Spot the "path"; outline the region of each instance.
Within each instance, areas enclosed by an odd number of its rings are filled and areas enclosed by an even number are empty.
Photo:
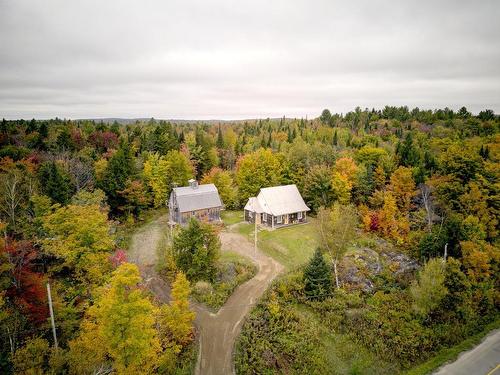
[[[168,215],[164,215],[140,228],[132,237],[128,253],[128,261],[137,264],[141,273],[143,279],[148,287],[162,303],[168,303],[170,300],[170,287],[157,273],[155,268],[157,261],[157,249],[160,242],[163,239],[168,228]]]
[[[282,271],[283,267],[277,262],[259,251],[255,251],[253,244],[245,237],[236,233],[231,233],[223,231],[221,235],[222,250],[231,250],[249,258],[258,266],[258,272],[252,279],[239,286],[215,315],[203,306],[198,304],[192,305],[196,313],[195,323],[198,329],[200,346],[198,360],[196,366],[196,374],[211,375],[217,375],[234,374],[234,366],[233,355],[235,342],[240,332],[244,318],[265,291],[273,279]],[[167,229],[167,214],[146,225],[133,236],[129,252],[129,261],[137,264],[143,277],[147,282],[148,286],[162,302],[167,303],[169,299],[169,287],[157,274],[154,267],[157,259],[157,247]]]
[[[467,375],[471,374],[484,375],[500,375],[500,328],[492,332],[478,345],[472,349],[461,354],[455,362],[446,365],[437,370],[434,374],[437,375]]]

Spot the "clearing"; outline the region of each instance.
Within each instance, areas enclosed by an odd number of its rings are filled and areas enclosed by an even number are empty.
[[[283,267],[272,258],[255,249],[252,243],[248,241],[246,237],[236,233],[231,233],[223,231],[220,236],[223,251],[229,250],[249,258],[258,268],[257,274],[251,279],[238,287],[215,315],[204,306],[193,302],[192,306],[196,313],[195,324],[197,328],[200,343],[195,373],[200,374],[234,374],[233,354],[235,341],[239,334],[245,317],[250,310],[257,302],[273,279],[282,271]],[[167,224],[168,216],[164,215],[147,224],[132,235],[128,256],[130,262],[137,264],[147,285],[161,302],[168,303],[170,298],[168,285],[157,273],[155,267],[158,260],[157,250],[158,246],[165,237],[165,233],[168,229]]]

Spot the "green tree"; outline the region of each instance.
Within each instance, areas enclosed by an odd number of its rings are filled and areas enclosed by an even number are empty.
[[[38,173],[41,189],[43,193],[51,198],[54,202],[62,204],[67,204],[71,197],[73,189],[69,175],[54,161],[50,162],[46,162],[41,165]]]
[[[213,226],[209,224],[200,222],[192,217],[186,228],[181,228],[173,239],[172,250],[177,266],[185,273],[189,280],[194,281],[203,280],[214,281],[217,272],[216,263],[218,259],[221,245],[217,234]]]
[[[329,125],[331,121],[332,117],[330,110],[326,109],[324,109],[321,114],[320,119],[321,122],[326,125]]]
[[[317,248],[313,256],[304,270],[304,288],[306,296],[312,299],[322,300],[331,293],[331,271],[325,260],[319,247]]]
[[[331,209],[320,208],[318,215],[318,227],[319,241],[321,249],[330,253],[332,260],[335,276],[336,285],[338,289],[340,286],[337,269],[337,265],[342,259],[347,249],[349,244],[355,237],[358,224],[358,217],[355,208],[350,205],[343,205],[336,203]]]
[[[123,191],[126,187],[127,180],[131,177],[134,171],[133,160],[130,147],[124,142],[123,142],[113,156],[109,160],[104,171],[102,178],[98,183],[98,186],[108,195],[108,202],[112,210],[116,210],[125,203],[122,195],[120,195],[120,191]]]
[[[410,288],[410,293],[413,299],[413,303],[412,307],[416,314],[425,317],[432,311],[439,306],[443,298],[447,295],[448,291],[445,285],[445,264],[442,258],[433,258],[428,261],[418,275],[418,279],[413,282]]]
[[[334,201],[334,193],[332,190],[332,173],[331,169],[323,165],[315,165],[307,173],[304,179],[303,186],[303,196],[306,203],[313,211],[317,212],[320,207],[327,207]]]
[[[260,188],[274,186],[280,184],[282,179],[282,166],[278,157],[270,150],[262,148],[254,152],[247,154],[238,160],[236,170],[236,181],[239,189],[240,199],[240,203],[246,203],[249,197],[255,196],[259,192]]]

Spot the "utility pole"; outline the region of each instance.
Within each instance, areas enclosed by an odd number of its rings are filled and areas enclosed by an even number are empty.
[[[257,215],[257,211],[254,216],[254,255],[256,255],[257,251],[257,219],[256,221]]]
[[[51,292],[50,284],[51,283],[47,282],[47,287],[48,299],[51,322],[54,340],[54,344],[56,349],[58,348],[58,343],[57,338],[55,325],[54,314],[53,310]]]
[[[447,251],[448,243],[445,244],[444,255],[444,262],[446,262],[447,258]]]

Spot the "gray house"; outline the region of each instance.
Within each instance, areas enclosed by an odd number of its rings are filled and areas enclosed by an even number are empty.
[[[307,222],[307,213],[310,209],[306,205],[297,188],[296,185],[287,185],[264,188],[261,189],[257,197],[250,197],[244,208],[244,217],[246,222],[260,224],[272,228],[277,228],[294,224],[303,223]]]
[[[174,188],[171,193],[168,204],[170,222],[183,225],[187,223],[192,216],[202,221],[215,222],[221,221],[220,216],[220,211],[224,208],[215,184],[206,184],[198,185],[197,181],[193,180],[189,180],[189,186]]]

